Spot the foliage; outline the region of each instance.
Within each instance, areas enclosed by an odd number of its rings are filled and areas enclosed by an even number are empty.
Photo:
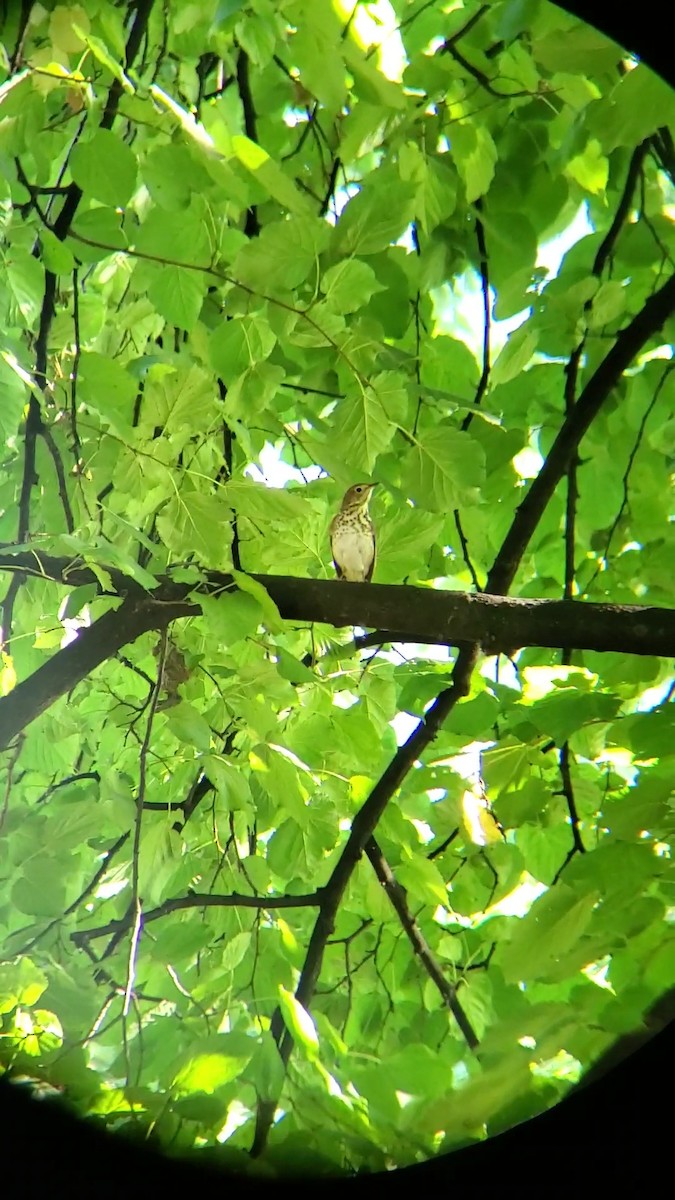
[[[673,456],[673,97],[666,85],[603,36],[547,3],[448,6],[404,0],[370,6],[318,0],[81,4],[25,6],[6,22],[0,107],[0,172],[3,268],[0,523],[5,577],[2,706],[28,716],[4,752],[0,993],[2,1065],[57,1091],[112,1130],[142,1131],[173,1152],[207,1146],[240,1170],[336,1173],[398,1166],[494,1133],[551,1105],[620,1036],[636,1027],[674,980],[670,786],[675,748],[668,662],[650,656],[522,648],[514,672],[507,659],[407,645],[370,651],[343,627],[358,622],[358,585],[335,584],[343,629],[313,625],[309,606],[290,619],[268,597],[264,575],[332,578],[326,527],[343,491],[358,478],[376,479],[377,583],[427,588],[662,606],[673,600],[667,479]],[[588,226],[551,273],[542,262],[583,208]]]

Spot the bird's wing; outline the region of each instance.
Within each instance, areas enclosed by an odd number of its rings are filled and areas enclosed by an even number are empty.
[[[366,582],[371,582],[375,564],[376,554],[376,538],[373,530],[372,537],[372,558],[370,566],[366,576]]]
[[[344,575],[336,559],[333,547],[333,540],[337,516],[332,519],[330,524],[329,531],[331,549],[331,553],[336,573],[337,579],[343,579]]]

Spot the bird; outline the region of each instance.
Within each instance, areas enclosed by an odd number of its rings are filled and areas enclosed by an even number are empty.
[[[331,551],[338,579],[353,582],[370,582],[374,570],[376,545],[375,532],[368,510],[369,500],[375,483],[357,483],[349,488],[342,499],[340,509],[333,519],[330,526]]]

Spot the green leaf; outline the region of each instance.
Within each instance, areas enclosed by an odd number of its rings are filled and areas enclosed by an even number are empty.
[[[608,739],[611,744],[629,748],[640,759],[671,755],[674,743],[675,727],[675,708],[669,705],[661,711],[631,714],[611,727],[608,733]]]
[[[189,1121],[198,1123],[203,1126],[213,1127],[222,1125],[226,1115],[228,1105],[226,1101],[218,1097],[196,1092],[184,1097],[177,1099],[174,1107],[179,1118]]]
[[[45,228],[41,231],[40,238],[42,261],[46,269],[58,275],[72,272],[75,262],[71,249],[58,238],[54,234],[51,230]]]
[[[598,329],[618,319],[625,310],[627,297],[625,285],[617,281],[609,281],[602,284],[593,298],[590,319],[591,328]]]
[[[151,195],[161,207],[173,212],[182,212],[189,208],[195,185],[201,183],[202,187],[208,186],[209,177],[186,147],[177,142],[162,146],[157,146],[144,157],[141,166],[143,180]]]
[[[44,267],[26,250],[16,245],[8,251],[5,257],[4,271],[6,283],[10,297],[16,307],[18,318],[22,318],[29,326],[33,325],[39,317],[44,289]],[[18,322],[12,319],[13,324]]]
[[[78,615],[86,605],[94,599],[98,593],[98,588],[96,584],[88,584],[76,588],[68,594],[63,612],[63,619],[72,619]]]
[[[192,431],[196,423],[207,426],[217,417],[220,407],[217,397],[217,390],[211,375],[194,364],[185,369],[179,369],[162,364],[149,369],[143,395],[142,418],[152,428],[160,424],[168,434],[176,434],[182,431]]]
[[[115,590],[104,565],[117,567],[144,588],[150,591],[157,587],[159,581],[156,577],[140,565],[134,556],[106,541],[100,548],[94,546],[90,550],[86,550],[81,554],[84,560],[94,573],[102,587],[111,592]]]
[[[269,10],[265,10],[264,16],[255,12],[245,14],[236,27],[236,35],[238,43],[242,46],[254,64],[259,67],[264,67],[270,62],[276,42],[276,31],[275,24],[271,19]]]
[[[11,901],[20,912],[33,916],[57,916],[65,906],[65,886],[62,865],[59,860],[43,853],[36,853],[24,866],[23,873],[16,881],[11,890]]]
[[[229,811],[240,811],[251,812],[253,808],[253,801],[248,781],[242,770],[214,754],[207,754],[203,760],[203,768],[205,773],[215,786],[219,794],[223,799]]]
[[[338,313],[353,313],[366,304],[373,294],[384,290],[371,267],[357,259],[346,259],[337,263],[326,271],[321,280],[321,290],[326,295],[328,304]]]
[[[178,854],[180,846],[180,837],[167,821],[165,816],[160,815],[159,819],[145,821],[142,828],[139,853],[138,872],[139,892],[145,902],[151,904],[159,904],[165,897],[165,887],[174,870],[174,861]],[[156,819],[158,814],[152,814]],[[174,819],[169,815],[170,821]]]
[[[164,545],[179,556],[197,554],[207,567],[218,570],[227,570],[231,563],[230,549],[233,532],[227,521],[227,513],[218,497],[201,493],[191,488],[187,487],[170,499],[157,518],[157,530]]]
[[[622,56],[622,50],[601,32],[582,22],[578,22],[571,28],[556,28],[536,38],[533,44],[533,57],[548,70],[598,75],[615,67]]]
[[[433,1052],[424,1042],[417,1041],[407,1045],[396,1053],[390,1056],[382,1066],[395,1089],[408,1095],[427,1099],[433,1096],[442,1094],[448,1089],[449,1065],[443,1058]]]
[[[578,183],[583,188],[593,194],[603,193],[607,185],[609,170],[608,160],[602,153],[602,149],[597,139],[591,139],[582,154],[576,156],[567,163],[566,173]]]
[[[243,135],[236,134],[231,139],[232,151],[241,164],[249,171],[265,191],[291,213],[306,219],[312,219],[313,214],[308,202],[287,174],[260,145]]]
[[[620,697],[599,692],[584,694],[582,681],[578,681],[577,687],[557,687],[526,711],[536,729],[554,738],[558,745],[562,745],[574,731],[581,728],[588,722],[602,720],[607,721],[614,717],[621,704]]]
[[[188,271],[168,264],[151,284],[148,290],[148,296],[159,313],[170,323],[186,330],[192,329],[198,318],[207,287],[206,279],[201,273]]]
[[[588,927],[599,896],[598,890],[581,895],[571,888],[559,883],[554,890],[549,891],[535,901],[527,915],[520,920],[510,941],[500,948],[498,958],[507,982],[517,982],[521,980],[545,979],[555,966],[557,959],[575,945]]]
[[[127,433],[131,426],[134,400],[137,392],[137,386],[133,378],[119,363],[93,351],[83,351],[80,357],[78,373],[78,392],[80,401],[86,404],[89,409],[99,415],[103,421],[113,429],[122,433]]]
[[[382,583],[399,583],[407,576],[420,576],[431,547],[440,544],[442,525],[441,515],[424,511],[416,507],[403,506],[388,512],[385,520],[377,527],[377,580]]]
[[[340,216],[334,235],[334,251],[345,258],[355,254],[371,255],[383,250],[401,237],[414,215],[414,206],[416,190],[413,184],[390,178],[386,182],[380,178],[376,186],[364,187],[348,201]]]
[[[242,931],[234,936],[226,942],[223,952],[221,964],[224,970],[234,971],[239,964],[243,961],[250,948],[252,937],[251,933]]]
[[[78,211],[71,227],[69,244],[73,253],[79,260],[87,262],[97,262],[118,251],[126,249],[127,239],[121,227],[121,216],[114,209],[97,207],[89,210]]]
[[[220,493],[224,501],[232,507],[238,514],[258,523],[274,522],[283,524],[295,518],[306,520],[310,506],[303,489],[292,489],[263,486],[248,479],[230,481],[222,486]],[[246,575],[239,585],[250,589],[252,594],[258,594],[254,588],[262,586]]]
[[[261,604],[251,595],[238,591],[214,597],[200,597],[200,603],[206,624],[212,637],[216,638],[219,644],[229,647],[246,638],[252,636],[263,622],[264,614]]]
[[[355,91],[360,98],[368,103],[399,110],[405,107],[405,99],[396,83],[392,80],[385,77],[383,73],[360,47],[349,39],[344,39],[341,48],[346,63],[354,79]],[[344,86],[344,75],[341,63],[335,64],[336,52],[340,52],[336,44],[332,52],[333,61],[330,66],[335,72],[335,81],[337,85],[333,91],[339,102],[340,88]],[[323,69],[317,72],[324,94],[326,89],[325,79],[326,55],[321,55],[317,64]]]
[[[449,148],[465,186],[467,203],[471,204],[487,192],[492,182],[498,155],[496,147],[489,131],[485,125],[475,125],[466,121],[453,125]]]
[[[415,855],[408,859],[404,859],[396,869],[397,880],[409,891],[415,901],[436,906],[448,904],[448,891],[442,876],[436,864],[431,860],[420,855]]]
[[[7,361],[4,350],[0,355],[0,388],[3,398],[3,402],[0,406],[0,433],[4,440],[14,435],[19,425],[24,407],[27,401],[27,383],[17,371],[13,363],[13,357]]]
[[[478,442],[467,433],[451,428],[438,427],[428,431],[422,440],[418,441],[408,455],[407,484],[410,494],[417,504],[426,509],[445,512],[461,505],[478,503],[479,491],[484,478],[485,467],[484,452]]]
[[[22,956],[13,962],[0,963],[0,1013],[8,1013],[18,1006],[33,1007],[44,993],[49,983],[47,975],[27,957]]]
[[[89,140],[76,144],[70,159],[70,169],[74,180],[87,196],[95,198],[105,205],[124,208],[136,186],[137,164],[135,156],[130,147],[111,131],[99,128]]]
[[[253,365],[258,365],[262,359],[269,357],[276,343],[276,338],[268,323],[256,316],[238,317],[217,326],[211,335],[209,343],[209,354],[212,367],[225,384],[229,385],[248,368]]]
[[[293,43],[294,64],[298,67],[301,82],[305,89],[320,100],[331,110],[339,110],[345,101],[347,90],[344,61],[341,52],[341,30],[335,10],[326,0],[319,0],[308,9],[296,0],[288,8],[286,15],[291,22],[295,11],[297,30]]]
[[[357,386],[350,389],[346,397],[338,403],[336,414],[340,429],[345,458],[367,473],[371,472],[378,456],[390,443],[396,431],[396,425],[389,419],[385,408],[374,387]]]
[[[266,362],[252,364],[229,385],[225,402],[226,415],[235,422],[247,420],[251,412],[266,412],[272,408],[285,374],[283,368]]]
[[[183,700],[178,706],[171,709],[167,714],[168,724],[173,734],[179,741],[200,751],[209,751],[211,744],[211,732],[208,723],[195,707]]]
[[[260,237],[246,243],[238,253],[232,265],[232,273],[238,280],[264,294],[271,289],[280,289],[286,292],[317,275],[319,255],[328,244],[330,233],[328,226],[317,218],[290,216],[285,220],[269,224],[261,232]]]
[[[261,1044],[257,1047],[251,1063],[251,1071],[257,1091],[262,1099],[276,1101],[283,1085],[285,1070],[276,1044],[270,1033],[263,1033]]]
[[[281,648],[277,648],[276,652],[277,662],[277,667],[280,675],[294,684],[311,683],[315,681],[315,675],[299,660]]]
[[[186,1095],[196,1092],[203,1092],[210,1095],[225,1084],[238,1077],[246,1066],[252,1056],[255,1046],[253,1040],[236,1033],[224,1033],[205,1038],[197,1043],[173,1079],[172,1086],[177,1093]]]
[[[312,864],[307,852],[308,848],[305,836],[297,822],[290,818],[281,822],[269,841],[267,859],[271,870],[281,878],[291,875],[305,879],[309,877]]]
[[[283,632],[284,625],[277,606],[261,583],[245,573],[232,569],[232,575],[239,589],[254,598],[262,611],[266,623],[271,632]]]
[[[504,384],[520,375],[531,362],[539,340],[539,333],[527,323],[509,335],[506,343],[500,352],[492,370],[492,382],[493,386]]]
[[[639,63],[635,68],[626,73],[612,90],[591,109],[589,116],[589,126],[599,139],[605,153],[610,153],[618,146],[633,147],[658,129],[673,122],[675,118],[675,106],[671,87],[644,63]]]
[[[208,268],[212,253],[209,226],[198,202],[199,198],[194,196],[190,211],[177,213],[163,211],[153,206],[133,238],[133,246],[136,251],[157,261],[158,266],[149,277],[154,278],[158,269],[164,270],[168,265],[184,264],[191,268]],[[143,264],[147,273],[150,265]]]

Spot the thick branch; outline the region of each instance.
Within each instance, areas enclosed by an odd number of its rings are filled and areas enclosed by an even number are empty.
[[[318,621],[338,627],[360,625],[378,630],[369,639],[369,644],[398,641],[459,646],[479,641],[486,652],[495,653],[507,646],[564,647],[667,657],[675,653],[675,610],[655,607],[596,604],[573,600],[545,600],[446,592],[408,586],[372,584],[347,584],[326,580],[308,580],[276,576],[254,576],[265,587],[285,619]]]
[[[480,641],[484,651],[495,653],[503,646],[569,647],[596,651],[667,657],[675,654],[675,610],[653,606],[600,604],[577,600],[555,600],[510,598],[499,595],[454,593],[404,585],[346,584],[342,581],[307,579],[293,576],[253,575],[275,602],[284,620],[328,623],[336,628],[362,626],[377,630],[358,641],[359,647],[393,641],[460,646]],[[75,586],[98,582],[90,568],[73,566],[70,560],[24,552],[14,555],[0,554],[0,570],[18,571]],[[152,597],[158,604],[187,602],[187,595],[197,590],[218,596],[236,586],[230,577],[211,572],[207,581],[196,586],[174,584],[164,577]],[[105,567],[118,591],[149,599],[142,589],[117,569]],[[183,612],[172,616],[199,612],[196,601]],[[148,628],[163,628],[161,616],[157,625]]]
[[[0,701],[0,748],[6,747],[24,727],[45,711],[61,696],[69,692],[96,668],[119,651],[124,645],[153,629],[164,629],[174,618],[195,612],[194,607],[183,600],[161,602],[152,597],[133,594],[127,597],[117,609],[108,612],[90,627],[81,631],[75,640],[66,646]]]
[[[505,647],[523,646],[562,647],[669,657],[675,653],[675,610],[650,607],[595,604],[582,601],[522,599],[435,591],[407,586],[352,584],[331,580],[313,580],[279,576],[254,576],[267,590],[284,618],[294,621],[317,621],[339,627],[384,626],[377,631],[377,643],[403,641],[464,647],[479,643],[485,652],[496,653]],[[161,630],[178,617],[199,614],[196,590],[219,596],[235,586],[229,577],[210,572],[208,581],[196,588],[163,580],[151,596],[127,579],[128,594],[122,605],[79,633],[76,639],[0,700],[0,748],[9,744],[14,736],[107,659],[151,629]],[[0,556],[0,567],[43,575],[77,584],[95,582],[88,568],[73,568],[69,561],[24,554]]]
[[[252,575],[267,591],[285,620],[328,623],[336,628],[362,626],[377,630],[356,641],[359,648],[385,641],[461,646],[480,640],[484,652],[496,653],[503,646],[569,647],[596,651],[667,657],[675,654],[675,610],[653,606],[600,604],[577,600],[554,600],[511,598],[499,595],[477,595],[433,590],[409,585],[347,584],[343,581],[310,579],[292,576]],[[71,560],[30,552],[0,555],[0,570],[16,571],[74,586],[99,582],[90,568],[74,566]],[[163,577],[151,597],[158,605],[185,602],[191,593],[194,602],[179,616],[198,613],[197,590],[218,596],[236,587],[231,577],[210,571],[207,581],[197,585],[175,584]],[[105,567],[119,593],[149,598],[141,588],[119,570]]]

